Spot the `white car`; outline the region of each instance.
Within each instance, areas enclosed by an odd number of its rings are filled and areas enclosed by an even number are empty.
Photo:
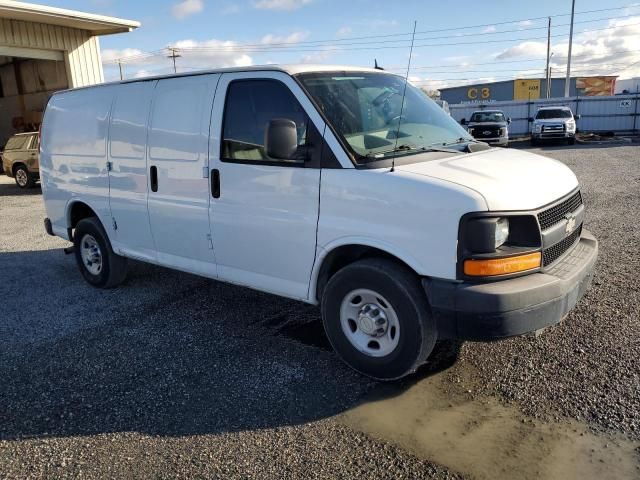
[[[559,322],[572,309],[588,287],[597,254],[597,240],[583,228],[585,211],[576,175],[560,162],[522,151],[497,150],[474,140],[457,122],[412,85],[405,86],[404,78],[374,69],[306,65],[282,67],[270,66],[237,68],[127,81],[55,93],[47,106],[42,130],[41,175],[48,233],[73,241],[77,265],[88,283],[101,288],[113,287],[124,281],[129,257],[319,305],[328,338],[341,359],[357,370],[376,379],[395,379],[415,371],[427,358],[439,338],[494,339],[531,332]]]
[[[535,116],[529,119],[532,124],[531,142],[534,146],[541,141],[546,140],[566,140],[569,145],[575,144],[576,124],[576,120],[580,119],[580,115],[574,116],[570,108],[563,106],[548,106],[539,108]]]

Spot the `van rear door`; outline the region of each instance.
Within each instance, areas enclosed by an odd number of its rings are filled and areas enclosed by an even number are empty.
[[[148,135],[148,180],[149,184],[148,207],[151,229],[160,263],[211,277],[215,276],[215,262],[211,240],[208,215],[209,203],[208,154],[209,125],[211,109],[219,74],[207,74],[163,79],[159,80],[154,92]]]

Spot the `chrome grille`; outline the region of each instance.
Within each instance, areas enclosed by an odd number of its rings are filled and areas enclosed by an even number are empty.
[[[547,266],[553,263],[572,247],[580,237],[582,228],[581,224],[574,232],[559,242],[543,251],[543,266]]]
[[[564,201],[537,214],[541,229],[541,230],[545,230],[562,221],[567,213],[574,212],[582,204],[582,200],[580,191],[577,192]]]

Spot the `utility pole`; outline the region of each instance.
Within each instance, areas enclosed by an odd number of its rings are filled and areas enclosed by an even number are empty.
[[[550,53],[551,31],[551,17],[548,17],[548,25],[547,46],[546,69],[546,98],[550,98]]]
[[[567,60],[567,64],[564,96],[569,98],[570,84],[570,69],[572,50],[573,31],[574,21],[575,0],[572,0],[571,17],[570,27],[569,40]]]
[[[551,60],[554,54],[555,53],[551,52],[548,63],[547,79],[546,98],[550,98],[551,96],[551,89],[552,75],[552,71]]]
[[[167,47],[170,52],[170,55],[166,58],[171,58],[173,61],[173,65],[174,73],[177,73],[176,64],[176,58],[180,58],[182,56],[177,53],[177,48]]]
[[[120,59],[118,59],[117,62],[119,67],[120,79],[121,80],[123,80],[123,72],[122,63]]]

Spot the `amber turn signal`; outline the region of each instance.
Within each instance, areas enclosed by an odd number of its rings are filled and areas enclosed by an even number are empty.
[[[528,254],[505,258],[480,260],[472,259],[465,260],[464,265],[464,274],[470,276],[489,276],[502,275],[520,272],[533,269],[540,267],[541,259],[541,252],[535,252]]]

